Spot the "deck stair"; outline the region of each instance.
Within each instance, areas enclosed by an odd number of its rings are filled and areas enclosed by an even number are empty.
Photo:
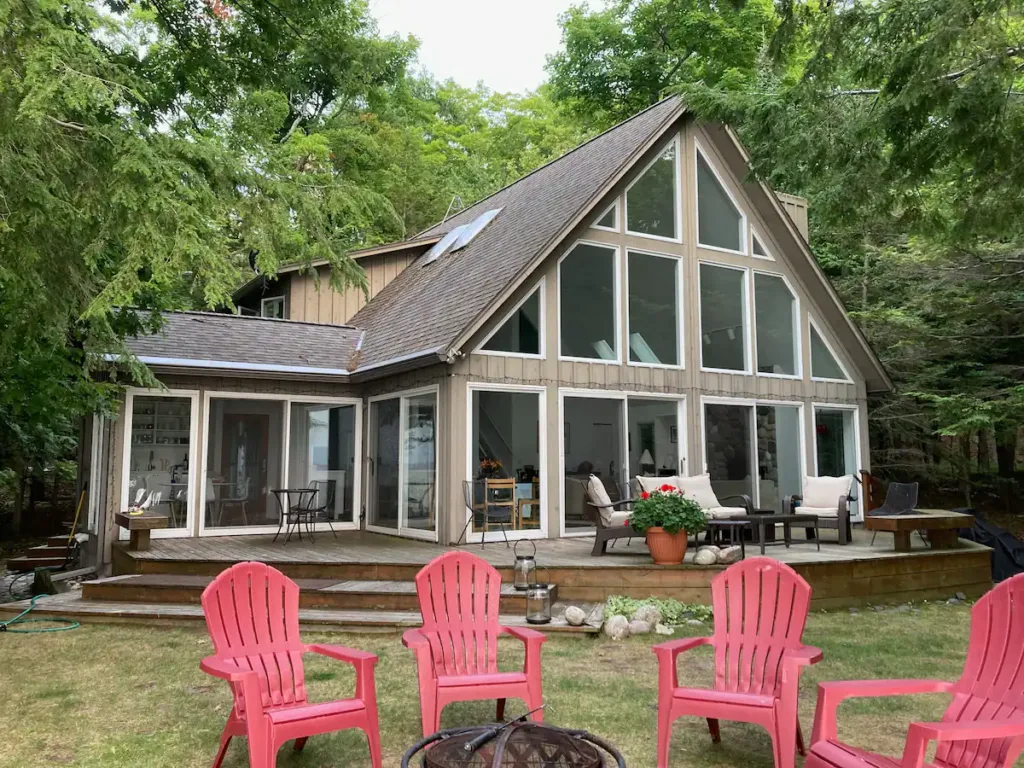
[[[297,582],[300,588],[300,607],[314,609],[396,611],[419,611],[415,585],[412,581],[311,579],[298,578]],[[202,592],[214,578],[210,576],[153,573],[124,575],[84,582],[82,595],[84,600],[131,603],[199,605]],[[517,591],[508,583],[502,585],[499,612],[506,614],[523,614],[525,610],[525,593]],[[552,597],[557,600],[557,587],[551,584]]]
[[[69,546],[68,536],[64,535],[50,536],[44,545],[30,548],[25,555],[7,560],[6,565],[8,570],[16,572],[29,572],[39,568],[45,568],[58,569],[74,563],[74,557],[73,548]]]

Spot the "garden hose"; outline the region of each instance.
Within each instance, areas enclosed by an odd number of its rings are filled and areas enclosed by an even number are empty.
[[[13,618],[4,622],[0,622],[0,633],[6,632],[15,633],[44,633],[71,630],[79,627],[81,623],[68,619],[59,617],[41,618],[24,618],[34,609],[36,602],[47,595],[38,595],[31,598],[29,607]],[[14,626],[27,624],[38,623],[58,624],[60,625],[34,629]]]

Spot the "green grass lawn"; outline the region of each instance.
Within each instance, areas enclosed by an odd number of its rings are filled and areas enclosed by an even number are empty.
[[[0,767],[67,766],[209,767],[231,703],[227,685],[200,672],[197,662],[212,649],[202,630],[88,625],[74,631],[44,635],[0,634]],[[549,722],[588,729],[618,745],[631,767],[655,766],[657,673],[651,637],[617,643],[601,638],[553,637],[543,648],[543,672]],[[818,680],[883,677],[935,677],[955,680],[963,664],[969,627],[968,606],[924,605],[919,612],[818,613],[811,616],[804,640],[825,650],[825,660],[802,677],[801,721],[809,738]],[[304,639],[358,647],[378,654],[377,681],[385,766],[398,766],[404,750],[419,738],[419,708],[413,659],[395,635],[309,635]],[[941,696],[848,702],[840,709],[840,734],[852,743],[899,756],[909,721],[938,719],[947,701]],[[722,722],[723,744],[712,746],[702,720],[682,719],[673,728],[672,766],[772,766],[770,743],[766,733],[756,727]],[[301,755],[283,747],[278,766],[369,766],[365,740],[359,731],[351,731],[313,738]],[[306,667],[311,701],[351,696],[354,677],[348,665],[310,656]],[[442,714],[442,727],[488,722],[495,716],[491,703],[451,704]],[[705,648],[680,658],[680,676],[684,680],[707,685],[713,673],[710,653]],[[248,765],[244,740],[233,743],[224,765],[239,768]],[[504,646],[503,668],[522,662],[519,649],[511,642]],[[521,712],[521,703],[509,702],[509,715]],[[701,634],[701,627],[690,627],[689,634]]]

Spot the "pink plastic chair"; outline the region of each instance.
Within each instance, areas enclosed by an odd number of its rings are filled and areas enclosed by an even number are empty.
[[[960,679],[954,683],[931,680],[881,680],[820,683],[811,750],[804,768],[921,768],[926,765],[942,768],[1011,768],[1024,747],[1024,577],[1023,573],[1003,582],[984,596],[972,609],[971,630],[966,663]],[[902,757],[898,760],[846,745],[837,740],[837,707],[846,698],[935,693],[953,693],[953,698],[940,723],[911,723]],[[933,763],[925,763],[925,753],[930,741],[938,742]]]
[[[250,768],[274,768],[279,746],[294,738],[296,752],[303,749],[308,737],[350,728],[362,728],[368,739],[372,766],[381,768],[382,762],[374,679],[375,655],[338,646],[302,644],[298,633],[299,586],[275,569],[259,562],[242,562],[221,573],[203,592],[202,604],[208,629],[214,643],[215,655],[205,658],[199,665],[204,672],[230,682],[234,696],[234,706],[222,734],[213,768],[220,767],[233,736],[248,736]],[[308,651],[352,664],[356,671],[355,698],[320,704],[307,703],[302,655]]]
[[[804,752],[797,713],[799,675],[802,668],[823,658],[820,649],[803,645],[801,639],[807,616],[811,590],[807,582],[786,565],[766,557],[749,558],[726,569],[712,580],[714,631],[713,636],[681,639],[653,647],[659,663],[658,746],[658,768],[667,768],[672,722],[683,715],[706,717],[713,742],[720,743],[719,718],[762,725],[772,736],[775,768],[794,768],[796,744]],[[676,663],[679,653],[704,645],[712,645],[715,653],[715,689],[679,687]]]
[[[402,644],[414,651],[417,662],[423,735],[428,736],[439,730],[441,710],[450,702],[497,699],[497,720],[503,719],[505,698],[520,698],[531,711],[542,705],[540,651],[547,637],[531,629],[500,626],[498,617],[501,576],[484,560],[467,552],[450,552],[436,558],[417,574],[416,584],[423,624],[422,628],[405,631]],[[498,636],[507,633],[527,646],[523,672],[499,672],[497,663]],[[542,711],[531,716],[534,721],[542,721]]]

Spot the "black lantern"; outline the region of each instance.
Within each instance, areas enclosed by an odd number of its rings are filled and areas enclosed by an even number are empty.
[[[514,588],[518,591],[526,591],[530,585],[536,582],[536,575],[537,565],[535,556],[536,554],[536,546],[532,541],[526,540],[532,546],[532,552],[528,555],[518,555],[518,546],[524,542],[521,540],[515,544],[514,552],[515,556],[514,573]]]
[[[529,584],[526,590],[526,610],[525,619],[528,624],[547,624],[551,622],[552,616],[551,593],[547,568],[545,570],[547,578],[543,584],[537,580]]]

